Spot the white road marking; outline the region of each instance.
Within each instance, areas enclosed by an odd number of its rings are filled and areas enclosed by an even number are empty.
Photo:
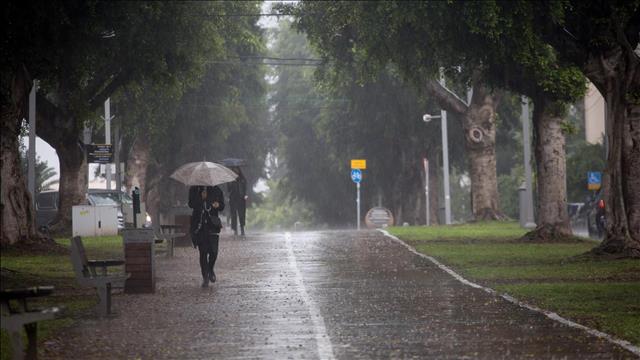
[[[299,291],[307,307],[313,323],[315,337],[317,345],[319,358],[324,359],[331,360],[335,359],[333,352],[333,348],[329,337],[327,333],[324,320],[319,311],[316,305],[310,297],[304,284],[302,276],[298,267],[291,240],[292,238],[291,233],[286,232],[285,237],[287,248],[288,262],[295,274],[295,280]]]
[[[542,314],[551,319],[559,322],[568,326],[583,330],[590,334],[603,339],[620,346],[633,353],[640,356],[640,348],[625,340],[619,339],[613,336],[577,323],[562,317],[556,313],[533,306],[516,299],[509,295],[505,294],[499,294],[493,289],[485,287],[467,280],[445,265],[441,263],[432,257],[421,253],[395,236],[385,230],[379,229],[383,234],[407,248],[411,252],[419,256],[427,259],[462,283],[469,286],[480,289],[490,294],[499,296],[506,300],[519,306]]]

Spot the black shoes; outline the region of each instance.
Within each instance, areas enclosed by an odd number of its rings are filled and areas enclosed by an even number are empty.
[[[201,287],[203,288],[207,288],[209,284],[209,279],[204,279],[202,284]]]
[[[215,283],[216,281],[216,276],[214,272],[212,271],[209,275],[208,279],[211,283]]]

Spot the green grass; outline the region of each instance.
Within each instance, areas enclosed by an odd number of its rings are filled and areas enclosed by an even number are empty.
[[[630,282],[598,283],[592,282],[570,283],[544,283],[496,286],[496,290],[512,294],[522,300],[536,304],[540,307],[560,313],[569,318],[578,319],[581,324],[612,334],[623,335],[626,339],[636,344],[640,343],[640,301],[640,281]]]
[[[411,242],[415,241],[417,242],[432,241],[445,242],[473,241],[489,239],[493,241],[509,241],[520,237],[528,231],[521,228],[517,223],[509,222],[483,222],[481,223],[445,226],[417,227],[393,227],[387,228],[390,232],[404,240]]]
[[[29,301],[30,307],[42,307],[60,306],[64,308],[64,316],[58,319],[38,322],[38,339],[40,343],[69,326],[73,325],[77,318],[88,313],[97,302],[97,295],[90,289],[82,289],[77,285],[71,264],[69,255],[52,254],[48,255],[31,255],[10,250],[0,252],[0,265],[3,269],[2,278],[2,288],[14,288],[47,285],[56,286],[53,295]],[[118,236],[110,237],[87,237],[82,239],[88,258],[102,259],[111,258],[123,258],[123,251],[122,238]],[[0,335],[0,345],[2,349],[0,360],[11,359],[9,336],[3,330]],[[55,239],[58,243],[68,248],[70,244],[70,239]]]
[[[587,239],[561,243],[524,243],[516,240],[527,231],[520,228],[517,223],[488,222],[453,226],[425,227],[401,227],[389,228],[390,232],[411,244],[420,252],[434,257],[453,268],[465,277],[543,308],[557,312],[563,316],[630,341],[636,345],[640,344],[640,268],[640,260],[595,260],[578,256],[592,249],[597,243]]]

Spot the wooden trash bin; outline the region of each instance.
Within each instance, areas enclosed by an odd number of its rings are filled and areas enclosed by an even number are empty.
[[[132,275],[125,281],[125,293],[155,293],[155,269],[154,248],[155,238],[153,229],[126,229],[122,231],[124,244],[125,266],[125,272]]]

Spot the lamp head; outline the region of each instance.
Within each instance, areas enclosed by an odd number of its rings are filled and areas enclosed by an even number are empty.
[[[433,119],[439,118],[442,116],[436,115],[436,116],[429,114],[424,114],[423,117],[423,121],[426,123],[430,122]]]

